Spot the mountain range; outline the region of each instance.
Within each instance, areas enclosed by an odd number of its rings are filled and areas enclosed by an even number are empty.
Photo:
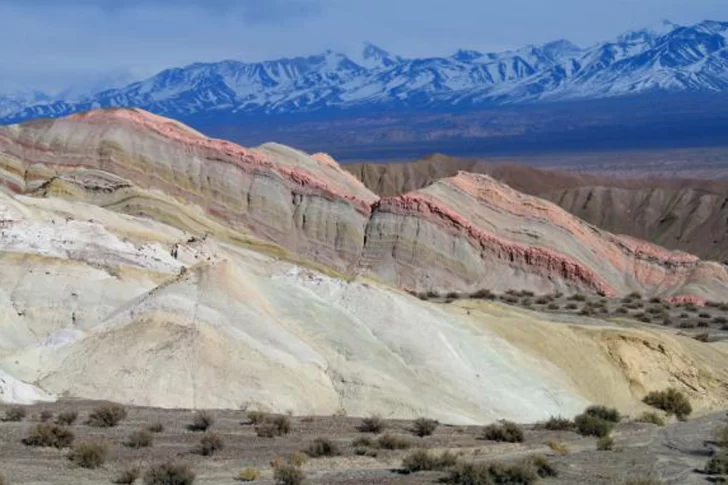
[[[395,109],[453,109],[580,99],[593,99],[659,92],[719,93],[728,91],[728,22],[705,21],[691,26],[683,26],[664,21],[659,27],[626,32],[615,39],[584,48],[564,40],[498,53],[461,50],[448,57],[404,58],[368,43],[356,59],[330,50],[321,54],[253,63],[230,60],[167,69],[147,79],[111,89],[99,89],[85,96],[51,95],[39,93],[0,96],[0,122],[11,123],[39,117],[56,117],[102,107],[140,107],[162,115],[185,120],[198,116],[242,116],[248,114],[273,114],[380,111]]]

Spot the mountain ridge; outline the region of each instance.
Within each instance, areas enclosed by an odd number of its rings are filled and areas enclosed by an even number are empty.
[[[402,108],[475,107],[614,97],[659,92],[728,92],[728,22],[706,20],[688,27],[665,22],[660,28],[631,31],[584,49],[564,39],[497,53],[461,50],[445,57],[403,58],[367,42],[359,59],[329,50],[320,54],[250,63],[234,60],[199,63],[166,69],[151,77],[119,88],[101,90],[81,100],[54,98],[48,95],[20,96],[0,96],[0,123],[13,123],[39,117],[56,117],[104,107],[137,107],[180,120],[202,113],[238,115],[248,113],[268,115],[362,109]]]

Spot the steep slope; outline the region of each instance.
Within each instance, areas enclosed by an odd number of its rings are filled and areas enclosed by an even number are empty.
[[[383,281],[419,290],[471,290],[485,287],[536,291],[597,292],[613,295],[634,291],[666,297],[687,294],[701,298],[722,299],[726,288],[726,268],[704,263],[693,257],[599,231],[545,201],[524,195],[490,178],[461,174],[421,190],[381,200],[327,155],[309,155],[274,143],[251,149],[205,137],[183,125],[139,110],[93,111],[61,120],[36,122],[0,128],[0,165],[3,183],[16,192],[83,200],[130,214],[143,214],[201,234],[213,233],[226,240],[245,234],[248,241],[291,260],[301,260],[350,276],[366,273]],[[565,176],[548,186],[551,190],[574,185],[580,180]],[[174,200],[191,205],[181,217]],[[539,177],[518,177],[520,184],[539,181]]]
[[[524,287],[540,292],[585,290],[611,296],[637,291],[670,297],[686,294],[721,300],[728,292],[728,271],[720,264],[703,262],[688,253],[671,252],[642,241],[601,231],[569,214],[554,204],[521,193],[487,176],[462,172],[454,177],[443,179],[423,189],[396,197],[381,199],[367,228],[363,265],[376,274],[401,285],[418,289],[444,286],[459,290]]]
[[[532,422],[555,414],[572,415],[591,402],[615,405],[630,413],[644,409],[639,400],[646,392],[673,384],[689,394],[699,412],[719,408],[728,397],[725,385],[728,354],[718,345],[705,344],[658,330],[630,330],[595,321],[570,324],[495,303],[431,304],[379,283],[360,279],[344,281],[219,240],[214,233],[203,239],[145,217],[124,216],[96,206],[53,198],[0,195],[2,209],[0,303],[3,313],[0,352],[0,371],[56,394],[165,407],[237,407],[242,403],[279,412],[289,410],[297,414],[331,414],[342,410],[353,416],[377,413],[394,418],[426,415],[449,423],[481,423],[503,418]],[[189,216],[190,208],[178,204],[181,221]],[[204,214],[198,214],[198,223],[214,227]],[[157,195],[139,191],[136,198],[156,199]],[[568,342],[570,352],[558,351]]]
[[[211,214],[238,229],[272,241],[296,253],[344,270],[352,264],[361,252],[364,231],[371,204],[378,198],[326,156],[312,157],[287,147],[271,144],[254,149],[247,149],[228,142],[210,139],[179,123],[138,110],[99,110],[54,121],[47,120],[0,128],[0,166],[3,171],[3,183],[18,192],[34,191],[60,175],[80,177],[100,171],[111,173],[120,178],[104,190],[111,191],[129,184],[155,189],[198,205]]]
[[[643,179],[626,179],[541,169],[515,164],[490,163],[484,160],[455,158],[442,155],[435,155],[410,163],[343,165],[344,169],[350,171],[374,192],[383,197],[395,196],[423,188],[441,179],[453,176],[460,171],[489,175],[519,191],[552,201],[576,216],[607,231],[649,241],[669,249],[682,250],[710,260],[727,261],[728,254],[728,185],[725,181],[657,178]]]
[[[394,108],[449,109],[572,99],[591,99],[652,93],[725,93],[728,89],[728,22],[705,21],[691,26],[666,24],[657,28],[628,32],[612,40],[581,48],[563,39],[541,45],[494,53],[461,50],[449,57],[402,58],[368,43],[355,61],[346,55],[329,51],[316,55],[252,63],[230,60],[214,63],[199,63],[164,70],[151,78],[119,88],[105,90],[83,99],[37,97],[0,101],[0,120],[7,123],[42,117],[58,117],[99,107],[138,107],[171,117],[190,120],[196,117],[243,118],[245,114],[338,113],[342,110],[379,111]]]

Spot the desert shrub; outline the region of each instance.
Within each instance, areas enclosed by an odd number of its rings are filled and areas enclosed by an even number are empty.
[[[662,299],[658,297],[654,297],[649,300],[652,304],[662,303]]]
[[[546,443],[550,449],[562,456],[569,454],[569,449],[567,444],[563,442],[555,440],[550,440]]]
[[[708,313],[702,312],[697,316],[700,318],[706,319],[710,319],[711,317],[712,316]]]
[[[585,295],[581,294],[576,294],[571,296],[567,299],[570,301],[574,301],[583,302],[587,300],[587,298]]]
[[[297,467],[301,467],[307,463],[309,457],[307,454],[300,452],[295,452],[287,457],[287,463],[293,465]]]
[[[602,451],[612,451],[614,448],[614,440],[611,436],[607,435],[600,438],[597,442],[597,450]]]
[[[728,448],[728,426],[723,426],[717,430],[716,429],[715,436],[716,442],[718,446]]]
[[[41,422],[46,422],[50,421],[53,417],[53,412],[48,410],[45,410],[40,413],[39,418]]]
[[[636,317],[638,321],[640,321],[644,323],[651,323],[652,321],[652,317],[644,313],[640,313],[640,314],[634,316]]]
[[[656,425],[661,426],[665,426],[665,421],[663,417],[658,414],[654,412],[645,412],[635,419],[638,422],[647,423]]]
[[[629,314],[629,310],[625,307],[623,306],[619,306],[615,311],[616,314],[626,315]]]
[[[561,306],[555,303],[551,303],[547,305],[547,309],[552,311],[559,310]]]
[[[661,307],[652,307],[648,309],[647,308],[646,312],[652,315],[657,315],[664,314],[665,312],[665,310]]]
[[[574,429],[574,425],[573,421],[563,417],[559,416],[551,416],[547,421],[539,425],[539,427],[547,430],[556,431],[569,431]]]
[[[210,413],[206,411],[203,410],[196,412],[192,419],[192,423],[188,425],[188,429],[192,431],[206,431],[210,429],[213,425],[215,421],[214,416]]]
[[[627,298],[632,299],[642,299],[642,295],[638,292],[633,292],[628,295],[627,294]]]
[[[114,427],[121,421],[127,417],[127,411],[124,406],[117,404],[107,404],[96,407],[90,414],[87,423],[90,426],[105,428]]]
[[[661,323],[665,326],[671,326],[673,322],[672,323],[672,319],[666,316],[666,317],[663,318]]]
[[[378,443],[373,439],[367,436],[363,436],[356,439],[352,441],[352,446],[357,447],[374,447],[378,446]]]
[[[9,482],[6,480],[5,476],[1,471],[0,474],[0,485],[8,485]]]
[[[27,437],[22,441],[26,446],[41,447],[67,448],[71,446],[75,437],[74,433],[67,428],[52,424],[44,423],[35,426],[31,429]]]
[[[58,414],[56,418],[56,423],[59,425],[69,426],[73,425],[76,421],[78,417],[78,411],[66,411]]]
[[[211,456],[224,449],[224,443],[221,437],[216,433],[212,431],[207,431],[201,438],[199,444],[195,447],[195,452],[203,456]]]
[[[574,310],[578,309],[578,305],[575,303],[568,303],[565,308],[568,310]]]
[[[722,316],[718,316],[713,318],[713,323],[722,325],[724,324],[728,324],[728,318]]]
[[[710,341],[710,334],[708,333],[701,333],[696,335],[692,338],[700,342],[706,343]]]
[[[265,418],[263,422],[256,426],[256,432],[259,437],[272,438],[278,436],[282,436],[289,433],[291,425],[290,422],[290,417],[281,415],[279,416],[269,416]]]
[[[675,415],[678,419],[683,420],[692,413],[692,407],[686,396],[681,392],[673,388],[669,388],[663,391],[654,391],[645,396],[643,402],[651,406],[662,410],[671,415]]]
[[[440,298],[440,294],[438,292],[434,291],[431,290],[426,293],[427,298],[430,299],[436,298]]]
[[[683,319],[687,319],[691,317],[690,316],[688,313],[681,313],[679,316],[679,318]]]
[[[125,443],[127,447],[135,449],[139,449],[148,447],[152,446],[153,442],[153,438],[151,432],[145,429],[141,429],[130,434]]]
[[[519,463],[514,464],[494,463],[461,463],[452,470],[449,479],[450,483],[462,485],[493,485],[497,484],[508,485],[529,485],[535,483],[540,478],[553,477],[558,475],[557,471],[548,460],[539,456],[528,458]]]
[[[492,424],[485,427],[483,433],[483,439],[500,442],[508,442],[512,443],[524,441],[524,433],[521,427],[514,423],[508,421],[504,421],[499,424]]]
[[[141,471],[139,467],[131,467],[120,472],[112,481],[114,484],[125,485],[129,485],[134,484],[139,477],[140,477]]]
[[[720,451],[711,458],[706,465],[705,470],[706,473],[712,475],[728,475],[728,451]]]
[[[419,300],[427,301],[429,298],[427,293],[425,292],[421,292],[416,294],[417,298],[421,299]]]
[[[610,434],[613,427],[613,423],[609,421],[593,416],[586,414],[580,414],[575,419],[575,423],[577,430],[581,435],[586,436],[604,437]]]
[[[460,298],[460,294],[456,292],[450,292],[446,294],[446,298],[450,300],[456,300]]]
[[[533,291],[523,290],[518,294],[522,297],[531,297],[531,298],[535,296],[535,294]]]
[[[515,297],[511,296],[504,296],[503,298],[502,296],[502,301],[511,305],[514,305],[519,303],[519,299]]]
[[[696,327],[696,325],[695,323],[687,322],[681,322],[678,326],[679,328],[684,329],[692,329]]]
[[[196,477],[194,472],[186,465],[169,462],[157,465],[148,469],[144,476],[144,485],[192,485]]]
[[[9,422],[19,422],[26,418],[27,414],[26,409],[17,405],[6,410],[5,415],[4,421]]]
[[[487,289],[480,289],[482,290],[478,290],[470,295],[470,298],[475,299],[493,300],[496,296],[493,292]]]
[[[327,438],[318,437],[308,447],[305,452],[307,455],[315,458],[327,456],[327,457],[340,455],[339,447],[334,442]]]
[[[617,423],[621,420],[621,416],[619,412],[614,408],[609,408],[605,406],[594,405],[588,407],[585,411],[586,415],[594,417],[605,420],[610,422]]]
[[[381,417],[377,415],[375,415],[365,418],[363,418],[358,428],[359,432],[366,432],[373,433],[377,434],[382,432],[385,428],[385,424]]]
[[[238,481],[245,482],[249,482],[256,481],[260,479],[260,474],[257,470],[250,468],[245,469],[241,470],[236,478]]]
[[[145,429],[151,433],[162,433],[165,429],[164,425],[160,422],[156,422],[146,427],[148,428]]]
[[[70,461],[81,468],[94,469],[101,467],[105,463],[109,453],[108,445],[104,443],[94,442],[82,442],[73,446],[72,452],[69,456]]]
[[[300,468],[290,464],[281,464],[281,465],[274,467],[274,480],[277,485],[301,485],[305,479],[305,474]]]
[[[439,454],[426,450],[416,450],[407,455],[402,462],[402,468],[408,473],[414,473],[422,471],[443,470],[456,465],[457,461],[457,456],[449,450]]]
[[[430,419],[426,418],[419,418],[414,421],[413,426],[413,430],[416,435],[420,437],[423,437],[432,435],[436,429],[439,423],[435,420]]]
[[[377,441],[380,448],[390,450],[398,450],[407,449],[412,446],[412,442],[407,438],[403,436],[394,435],[387,433],[379,437]]]
[[[544,297],[540,297],[535,300],[535,302],[536,304],[541,305],[545,305],[549,303],[550,301],[548,298]]]
[[[261,423],[267,418],[267,413],[257,410],[252,410],[247,413],[248,420],[251,424],[256,425]]]

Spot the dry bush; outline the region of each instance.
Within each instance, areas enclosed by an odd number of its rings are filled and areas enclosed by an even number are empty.
[[[422,437],[428,436],[432,435],[438,426],[439,425],[438,421],[426,418],[419,418],[414,421],[413,426],[413,431],[417,436]]]
[[[280,464],[276,466],[275,465],[273,474],[276,485],[299,485],[303,483],[305,479],[305,474],[301,468],[291,464]]]
[[[629,310],[624,306],[619,306],[615,311],[616,314],[627,315],[629,314]]]
[[[575,418],[575,422],[577,430],[581,435],[586,436],[604,437],[610,434],[614,425],[612,422],[593,416],[586,414],[581,414]]]
[[[624,485],[665,485],[665,482],[654,478],[648,477],[636,477],[628,479],[624,482]]]
[[[713,318],[713,323],[722,325],[724,324],[728,324],[728,318],[722,316],[718,316]]]
[[[570,296],[568,299],[569,301],[584,302],[588,299],[587,298],[585,295],[581,294],[577,294]]]
[[[568,310],[574,310],[578,309],[578,305],[574,303],[568,303],[565,308]]]
[[[710,313],[702,312],[700,313],[699,313],[698,317],[704,319],[709,319],[711,318],[711,314]]]
[[[723,426],[715,431],[715,437],[717,445],[721,447],[728,448],[728,426]]]
[[[669,415],[674,415],[680,420],[685,420],[692,412],[692,408],[691,404],[685,395],[681,392],[673,388],[669,388],[663,391],[654,391],[645,396],[643,402],[653,407],[663,410]]]
[[[195,452],[203,456],[211,456],[224,449],[224,443],[221,437],[216,433],[212,431],[207,431],[201,438],[199,444],[195,447]]]
[[[56,418],[56,423],[59,425],[69,426],[73,425],[76,421],[78,417],[78,411],[66,411],[58,414]]]
[[[124,444],[128,447],[134,449],[139,449],[149,447],[151,447],[153,443],[153,438],[151,432],[145,429],[141,429],[130,434],[127,440]]]
[[[41,422],[46,422],[50,421],[53,417],[53,412],[48,410],[45,410],[40,413],[39,418]]]
[[[569,431],[574,430],[575,426],[573,421],[563,417],[559,416],[552,416],[545,422],[538,425],[539,428],[541,428],[552,431]]]
[[[607,435],[600,438],[597,442],[597,450],[602,451],[612,451],[614,448],[614,441],[611,436]]]
[[[146,428],[150,433],[154,433],[156,434],[164,432],[165,428],[163,424],[160,422],[156,422],[146,427],[148,428]]]
[[[516,443],[517,442],[524,442],[524,433],[521,427],[513,422],[505,421],[499,424],[492,424],[485,427],[483,433],[483,439],[492,441]]]
[[[551,303],[547,305],[547,309],[552,311],[559,310],[561,306],[555,303]]]
[[[665,426],[665,421],[663,417],[658,414],[654,412],[645,412],[640,415],[635,421],[643,423],[647,423],[652,424],[659,426]]]
[[[546,443],[550,449],[562,456],[568,455],[570,451],[567,444],[563,442],[555,440],[551,440]]]
[[[474,299],[493,300],[496,298],[496,295],[491,291],[487,289],[482,289],[475,292],[470,295],[470,298]]]
[[[613,423],[617,423],[621,421],[621,416],[619,412],[614,408],[609,408],[605,406],[598,405],[594,405],[586,408],[585,413],[586,415],[605,420]]]
[[[545,457],[536,456],[528,458],[518,463],[513,464],[497,463],[462,463],[455,467],[451,473],[448,482],[458,485],[493,485],[497,484],[508,485],[530,485],[542,478],[559,476],[557,471]]]
[[[380,448],[390,450],[398,450],[407,449],[412,446],[412,442],[407,437],[389,434],[390,433],[386,433],[378,438],[377,442]]]
[[[327,457],[336,456],[340,454],[338,446],[328,438],[318,437],[308,447],[305,452],[308,456],[316,458],[321,457]]]
[[[6,410],[5,415],[3,421],[10,422],[19,422],[26,418],[27,412],[25,408],[19,406],[15,406]]]
[[[366,418],[363,418],[358,428],[359,432],[366,432],[373,433],[377,434],[382,432],[386,427],[384,422],[382,418],[378,415],[374,415]]]
[[[134,484],[141,474],[141,471],[139,467],[132,467],[126,469],[119,473],[116,477],[112,482],[115,484],[124,485],[129,485]]]
[[[148,469],[144,476],[144,485],[192,485],[195,480],[195,473],[186,465],[167,462],[167,463],[156,465]]]
[[[90,469],[95,469],[100,467],[105,463],[109,453],[109,449],[107,444],[98,442],[82,442],[73,446],[72,452],[69,456],[70,461],[80,467]]]
[[[257,410],[252,410],[247,413],[247,417],[250,423],[251,424],[256,425],[261,423],[267,418],[267,413]]]
[[[457,456],[450,451],[446,451],[438,455],[436,453],[426,450],[416,450],[406,456],[402,462],[402,467],[406,473],[414,473],[424,471],[443,470],[457,465]]]
[[[712,475],[728,475],[728,451],[720,451],[711,458],[706,465],[705,469],[705,473]]]
[[[288,434],[290,432],[291,426],[290,417],[283,415],[279,415],[277,416],[269,416],[265,418],[263,422],[256,426],[256,432],[259,437],[271,438]]]
[[[96,407],[89,416],[87,423],[90,426],[103,428],[116,427],[121,421],[127,417],[127,411],[124,406],[117,404],[107,404]]]
[[[236,478],[238,481],[245,482],[249,482],[256,481],[260,479],[260,474],[257,470],[250,468],[245,469],[241,470]]]
[[[213,425],[215,421],[214,416],[210,413],[206,411],[202,410],[195,413],[193,417],[192,422],[187,428],[192,431],[206,431],[210,429]]]
[[[22,441],[26,446],[41,447],[67,448],[71,446],[75,438],[74,433],[67,428],[52,424],[46,423],[42,423],[33,427],[26,438]]]

